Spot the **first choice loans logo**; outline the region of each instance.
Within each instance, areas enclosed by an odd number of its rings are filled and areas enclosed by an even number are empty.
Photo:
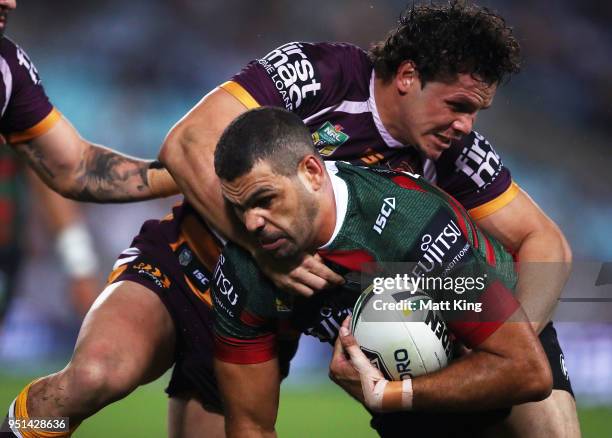
[[[284,103],[287,110],[293,111],[301,105],[303,100],[310,94],[315,96],[321,88],[321,84],[315,77],[315,70],[312,63],[308,60],[306,55],[302,49],[302,45],[296,42],[292,42],[284,45],[270,52],[263,58],[257,61],[266,71],[272,80]]]

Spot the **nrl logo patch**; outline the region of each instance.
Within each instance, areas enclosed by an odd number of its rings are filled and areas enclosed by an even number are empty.
[[[277,311],[280,312],[290,312],[292,309],[290,305],[288,305],[282,300],[278,298],[276,298],[275,302]]]
[[[313,143],[318,148],[321,155],[326,156],[332,155],[338,147],[344,143],[350,138],[346,133],[342,132],[343,127],[340,125],[332,125],[328,120],[316,131],[312,133]]]
[[[187,248],[183,249],[179,255],[179,264],[182,266],[188,266],[192,259],[192,253]]]

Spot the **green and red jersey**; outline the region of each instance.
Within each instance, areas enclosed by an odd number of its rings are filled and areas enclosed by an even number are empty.
[[[259,270],[250,255],[232,243],[224,249],[213,275],[212,291],[215,316],[216,356],[223,361],[239,363],[258,363],[274,358],[278,336],[302,331],[325,341],[334,342],[340,323],[350,312],[361,291],[358,281],[354,281],[364,269],[373,272],[374,264],[385,262],[405,262],[405,271],[412,277],[434,278],[481,277],[485,286],[480,290],[462,294],[461,299],[482,303],[482,314],[467,311],[443,312],[454,335],[469,347],[478,345],[497,329],[520,306],[511,293],[517,280],[512,257],[501,245],[476,227],[463,207],[453,198],[416,175],[383,169],[359,167],[340,162],[326,163],[333,184],[337,215],[335,228],[331,240],[318,251],[328,264],[345,274],[350,281],[338,290],[318,294],[312,298],[295,297],[278,290]],[[435,301],[443,300],[443,290],[423,289]]]

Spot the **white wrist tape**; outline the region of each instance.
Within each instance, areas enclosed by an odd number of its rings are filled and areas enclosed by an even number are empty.
[[[406,379],[402,381],[402,410],[411,410],[413,403],[413,394],[412,379]]]
[[[401,381],[388,381],[384,379],[376,381],[371,380],[363,389],[366,405],[371,409],[378,412],[388,412],[404,410],[410,410],[412,407],[413,399],[412,380],[408,379]]]
[[[97,273],[98,263],[98,259],[93,247],[93,243],[90,235],[87,229],[83,223],[76,223],[68,226],[60,231],[56,239],[56,249],[61,259],[62,264],[67,274],[73,277],[85,277],[93,275]]]
[[[362,380],[362,388],[366,405],[367,406],[374,411],[379,412],[383,411],[383,401],[385,390],[389,382],[389,381],[383,379],[376,381],[370,380],[369,384],[369,388],[363,387],[364,383]]]

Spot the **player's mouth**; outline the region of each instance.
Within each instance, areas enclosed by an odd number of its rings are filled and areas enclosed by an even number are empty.
[[[443,134],[441,134],[436,133],[432,135],[435,137],[437,145],[438,146],[442,149],[448,149],[454,139],[454,138],[442,135]]]
[[[277,237],[279,238],[267,239],[262,239],[259,241],[260,245],[263,250],[271,252],[276,250],[284,244],[287,240],[286,238],[282,237]]]

